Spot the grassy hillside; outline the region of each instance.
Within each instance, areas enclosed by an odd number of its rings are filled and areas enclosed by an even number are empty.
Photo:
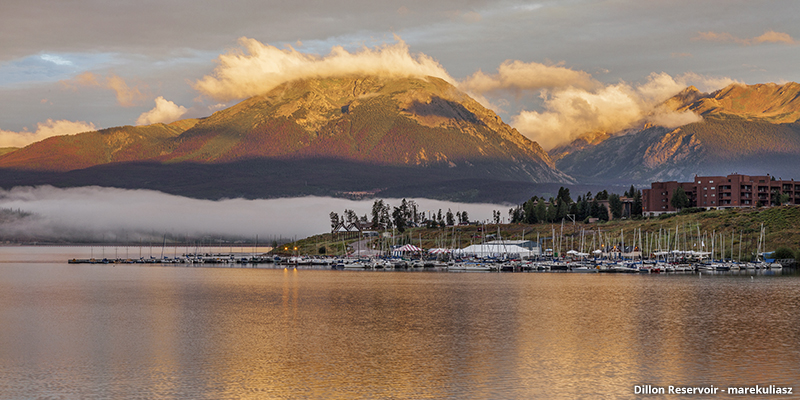
[[[638,220],[622,220],[593,224],[565,222],[563,228],[563,251],[579,247],[582,230],[588,249],[595,231],[617,240],[623,232],[627,243],[631,242],[634,230],[649,234],[670,231],[673,238],[676,226],[681,237],[688,233],[687,243],[694,243],[698,228],[702,234],[706,234],[707,250],[711,251],[709,238],[712,232],[724,234],[727,251],[730,258],[730,240],[733,233],[734,257],[738,257],[741,232],[742,255],[755,252],[762,222],[766,230],[766,251],[773,251],[779,247],[788,247],[794,251],[800,250],[800,206],[783,206],[763,209],[737,209],[719,210]],[[396,244],[412,243],[423,248],[467,246],[472,242],[479,243],[485,235],[495,234],[509,240],[519,240],[524,236],[527,240],[546,239],[545,245],[550,248],[552,232],[559,236],[562,228],[560,224],[490,224],[483,226],[461,226],[438,229],[412,228],[394,238]],[[342,251],[342,241],[326,233],[300,240],[287,246],[298,246],[300,254],[316,255],[324,245],[328,254]]]
[[[124,162],[155,158],[172,150],[172,140],[184,131],[186,126],[191,124],[187,120],[177,124],[157,124],[145,126],[124,126],[73,135],[54,136],[7,154],[0,156],[0,167],[7,169],[20,169],[40,171],[69,171],[107,163]]]

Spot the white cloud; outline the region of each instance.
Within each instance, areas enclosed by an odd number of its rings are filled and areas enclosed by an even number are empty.
[[[597,132],[614,133],[640,126],[646,122],[672,127],[697,121],[701,118],[693,113],[658,109],[659,105],[690,85],[695,85],[702,91],[713,91],[736,82],[729,78],[715,78],[689,73],[674,77],[664,73],[651,73],[643,84],[634,85],[625,82],[604,85],[592,80],[588,74],[565,69],[554,76],[561,79],[546,79],[541,82],[551,82],[551,87],[536,86],[523,79],[509,80],[491,79],[487,88],[501,88],[505,90],[518,90],[523,92],[538,89],[542,99],[542,111],[525,110],[512,117],[512,125],[528,138],[537,142],[546,150],[570,142],[585,133]],[[530,74],[536,69],[530,69]]]
[[[389,76],[435,76],[450,82],[455,82],[439,63],[424,54],[412,55],[404,42],[398,38],[395,45],[385,45],[375,48],[362,48],[359,52],[351,53],[339,46],[334,47],[328,55],[323,57],[299,52],[293,48],[283,49],[261,43],[254,39],[242,38],[238,41],[245,50],[234,50],[219,56],[218,65],[213,74],[204,77],[194,84],[195,89],[205,95],[218,100],[225,101],[244,98],[265,93],[283,83],[294,80],[308,78],[319,78],[367,74]]]
[[[24,131],[20,132],[16,132],[0,130],[0,147],[23,147],[35,142],[37,142],[53,136],[66,135],[96,130],[94,124],[81,121],[55,120],[49,119],[45,121],[37,124],[37,130],[33,132]]]
[[[39,57],[43,60],[54,64],[62,66],[69,66],[73,65],[73,62],[65,59],[59,56],[55,55],[45,54],[43,54]]]
[[[166,100],[163,96],[160,96],[155,99],[156,106],[151,110],[141,114],[138,118],[136,124],[139,125],[145,125],[157,123],[171,123],[181,118],[187,112],[187,108],[175,104],[174,102]]]

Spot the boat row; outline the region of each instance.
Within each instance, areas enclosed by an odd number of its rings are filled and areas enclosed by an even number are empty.
[[[396,258],[361,258],[309,257],[305,256],[285,257],[261,255],[253,256],[245,256],[230,254],[191,254],[174,257],[126,259],[113,258],[69,259],[69,264],[164,264],[219,265],[231,264],[248,265],[273,264],[277,266],[294,267],[318,267],[337,270],[396,270],[433,269],[457,272],[476,271],[529,272],[533,271],[548,272],[607,273],[661,273],[754,270],[777,270],[783,268],[781,264],[761,261],[741,263],[729,261],[680,262],[616,260],[581,260],[559,259],[535,260],[513,260],[486,258],[455,259],[450,261]]]

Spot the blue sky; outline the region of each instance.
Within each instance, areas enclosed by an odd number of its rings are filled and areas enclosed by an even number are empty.
[[[591,77],[592,84],[581,86],[582,93],[564,94],[570,84],[543,84],[473,93],[495,109],[505,121],[533,139],[546,144],[551,131],[538,130],[533,124],[559,121],[561,130],[571,117],[555,100],[579,97],[593,102],[616,90],[641,94],[640,86],[652,81],[652,74],[666,74],[680,84],[696,84],[709,90],[726,82],[754,83],[800,81],[800,54],[798,50],[800,1],[649,1],[604,1],[582,0],[548,1],[301,1],[289,3],[277,1],[114,1],[6,0],[0,6],[0,129],[7,133],[33,131],[44,121],[74,121],[100,128],[141,123],[143,114],[154,110],[152,121],[181,117],[202,117],[239,99],[221,99],[198,90],[196,82],[215,73],[220,55],[243,50],[239,38],[245,37],[282,50],[291,45],[299,53],[325,58],[336,45],[352,53],[404,41],[412,58],[424,55],[438,63],[456,83],[467,82],[478,70],[491,77],[503,63],[517,61],[527,66],[545,66],[531,71],[581,72]],[[551,141],[551,145],[572,137],[568,135]],[[617,129],[613,126],[572,129]]]

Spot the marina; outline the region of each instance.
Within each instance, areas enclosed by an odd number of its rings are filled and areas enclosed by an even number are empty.
[[[259,267],[355,270],[409,270],[499,272],[563,272],[586,273],[689,273],[736,271],[776,271],[784,268],[780,263],[763,261],[759,262],[714,261],[703,258],[681,257],[671,261],[644,260],[576,259],[523,260],[487,258],[459,258],[443,261],[434,258],[424,259],[400,258],[351,258],[329,257],[283,257],[264,254],[256,256],[245,256],[241,254],[207,253],[205,254],[185,254],[180,256],[159,258],[154,257],[133,259],[129,258],[72,258],[67,260],[67,264],[143,264],[201,266]]]

